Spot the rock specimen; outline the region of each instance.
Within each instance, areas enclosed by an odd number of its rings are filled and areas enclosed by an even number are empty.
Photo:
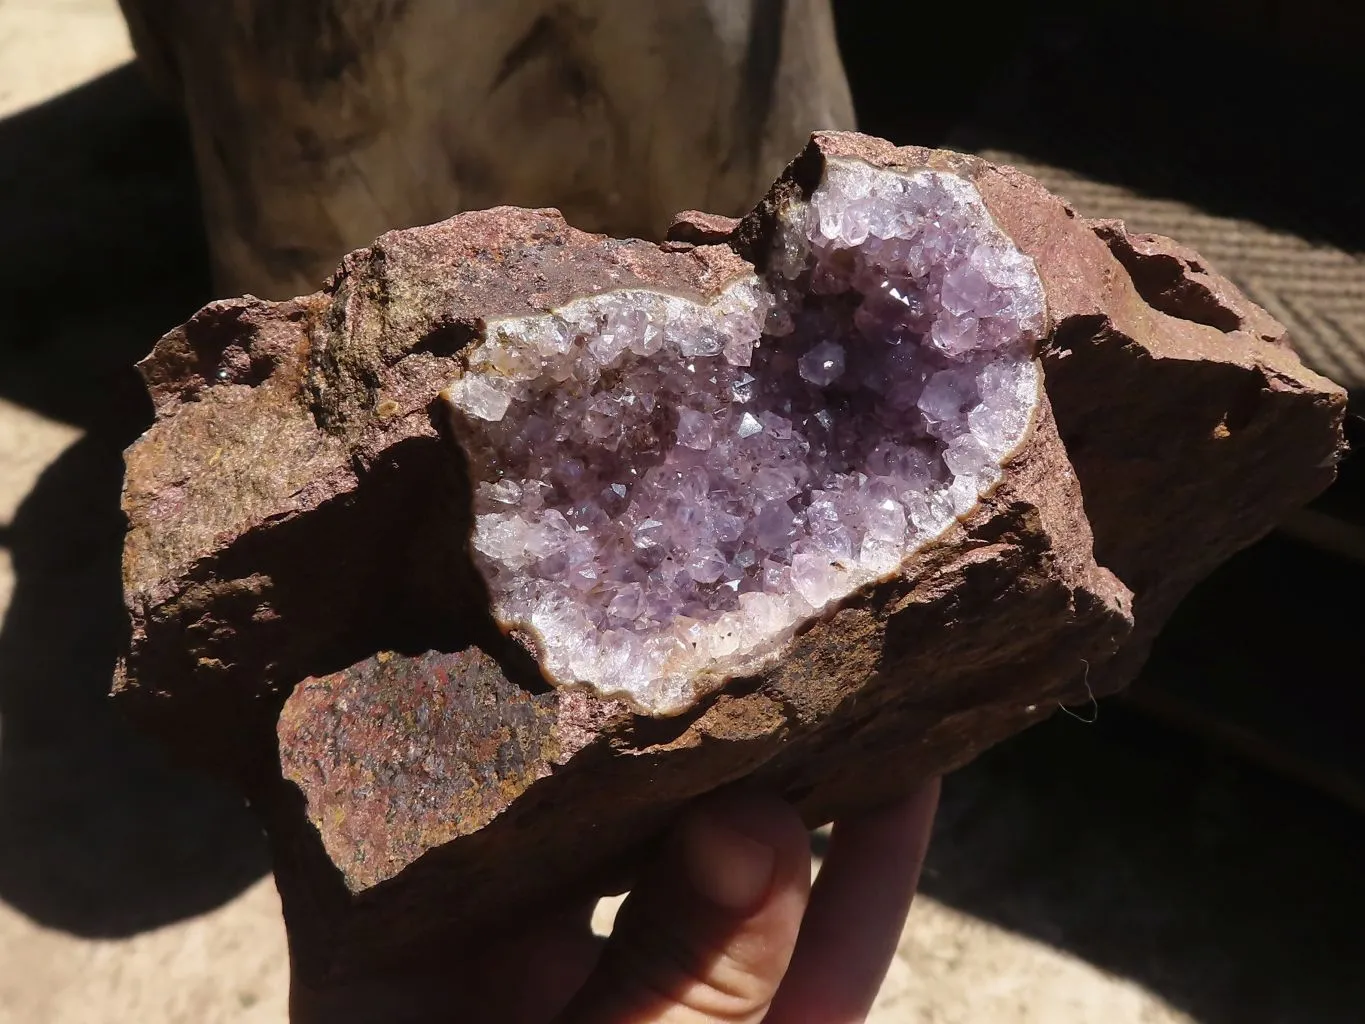
[[[1274,321],[1174,242],[1084,220],[1026,176],[965,157],[822,133],[744,221],[682,214],[664,245],[581,234],[552,212],[500,208],[386,236],[348,257],[321,293],[283,303],[215,302],[161,341],[143,365],[159,419],[128,454],[125,576],[134,640],[115,689],[124,705],[201,763],[236,778],[267,821],[299,968],[318,983],[471,936],[570,887],[605,887],[683,800],[742,777],[779,789],[815,823],[890,799],[1087,692],[1109,693],[1132,678],[1161,622],[1193,581],[1331,481],[1345,395],[1301,366]]]

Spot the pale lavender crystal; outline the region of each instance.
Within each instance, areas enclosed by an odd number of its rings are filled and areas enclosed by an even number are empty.
[[[452,384],[452,400],[456,402],[472,416],[482,420],[495,421],[501,420],[509,407],[510,400],[507,394],[475,376],[467,376]]]
[[[842,374],[845,367],[845,356],[843,347],[833,342],[825,341],[817,344],[798,360],[800,376],[805,380],[820,387],[825,387],[835,382]]]
[[[678,421],[676,429],[676,438],[679,443],[693,449],[704,450],[711,448],[715,422],[713,418],[702,412],[693,409],[683,408],[678,410]]]
[[[1044,323],[1042,290],[1033,266],[997,228],[970,182],[940,171],[900,174],[835,160],[809,203],[788,206],[780,225],[768,281],[738,280],[708,306],[647,291],[602,292],[541,316],[494,322],[447,393],[475,486],[473,553],[500,621],[531,636],[556,683],[583,683],[659,714],[682,709],[695,697],[700,673],[752,671],[801,623],[868,583],[893,573],[909,553],[937,537],[999,480],[1001,463],[1022,440],[1038,400],[1038,376],[1030,351]]]

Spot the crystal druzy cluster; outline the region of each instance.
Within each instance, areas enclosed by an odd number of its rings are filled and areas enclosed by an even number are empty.
[[[1028,429],[1041,386],[1031,350],[1045,326],[1044,296],[1034,265],[1001,233],[970,182],[947,172],[894,173],[847,161],[830,163],[812,199],[784,208],[766,279],[737,280],[707,305],[648,290],[603,292],[538,316],[497,321],[468,355],[468,369],[446,392],[476,488],[473,552],[500,621],[536,643],[544,670],[560,685],[587,685],[658,714],[684,708],[711,679],[752,670],[802,623],[860,587],[894,573],[907,555],[936,538],[999,481],[1002,465]]]

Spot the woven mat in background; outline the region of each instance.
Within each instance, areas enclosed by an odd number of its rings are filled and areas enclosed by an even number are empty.
[[[1070,200],[1085,217],[1122,219],[1135,231],[1167,235],[1198,250],[1209,262],[1290,329],[1293,345],[1310,367],[1354,392],[1365,391],[1365,257],[1324,242],[1313,242],[1291,232],[1268,227],[1250,220],[1212,214],[1180,200],[1147,195],[1005,150],[982,148],[978,154],[993,162],[1013,165],[1040,180],[1048,189]]]

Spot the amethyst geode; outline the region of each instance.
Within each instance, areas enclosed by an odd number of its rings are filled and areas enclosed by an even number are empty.
[[[127,455],[124,579],[133,637],[115,689],[121,704],[193,761],[236,779],[268,825],[297,970],[318,984],[470,941],[570,893],[603,892],[688,798],[742,778],[783,793],[813,824],[891,800],[1070,701],[1114,691],[1132,678],[1166,615],[1201,576],[1329,483],[1340,448],[1344,393],[1300,365],[1275,321],[1180,245],[1084,218],[1023,174],[960,155],[821,133],[742,222],[689,212],[660,244],[582,234],[553,212],[497,208],[390,234],[348,257],[320,293],[276,304],[249,298],[214,303],[161,340],[142,366],[158,417]]]
[[[939,170],[906,174],[833,160],[810,200],[785,206],[766,278],[742,276],[705,304],[653,291],[619,289],[580,299],[540,316],[494,320],[467,356],[467,370],[447,391],[475,483],[474,559],[490,585],[495,616],[533,641],[543,669],[559,684],[584,684],[658,714],[684,710],[707,684],[755,671],[804,622],[865,585],[893,574],[911,552],[936,539],[1000,480],[1002,464],[1023,438],[1039,400],[1040,376],[1032,355],[1047,316],[1035,265],[1004,236],[970,182]]]

